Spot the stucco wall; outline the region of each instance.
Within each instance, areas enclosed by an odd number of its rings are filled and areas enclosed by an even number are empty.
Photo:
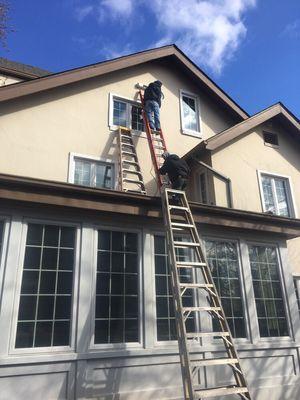
[[[0,172],[5,173],[61,181],[67,181],[69,152],[73,152],[108,159],[117,160],[117,150],[115,144],[115,133],[110,130],[108,124],[109,102],[109,93],[134,99],[137,92],[134,86],[137,82],[144,84],[159,78],[163,83],[164,100],[161,115],[162,123],[169,151],[182,155],[196,145],[201,139],[181,134],[179,90],[184,89],[199,95],[202,120],[202,137],[206,138],[231,125],[232,121],[229,117],[225,117],[223,110],[217,108],[211,100],[180,72],[170,68],[163,63],[153,62],[100,77],[10,102],[1,106],[0,117],[0,138],[1,142],[0,157]],[[153,179],[155,175],[145,134],[136,137],[137,149],[141,164],[142,170],[149,194],[154,194],[156,190]]]
[[[256,128],[253,132],[246,134],[242,137],[234,141],[229,145],[220,149],[212,154],[212,166],[230,178],[232,182],[233,200],[234,208],[259,212],[263,211],[259,188],[258,173],[259,170],[284,176],[290,177],[294,202],[295,216],[299,219],[300,205],[300,145],[289,135],[281,128],[275,125],[270,126],[265,124]],[[300,272],[300,239],[290,240],[288,248],[291,262],[294,272]],[[279,148],[265,146],[262,133],[263,130],[278,133],[279,141]],[[215,185],[216,205],[224,205],[224,188],[218,184]]]
[[[0,86],[3,86],[8,85],[22,81],[21,79],[14,77],[2,74],[0,74]]]

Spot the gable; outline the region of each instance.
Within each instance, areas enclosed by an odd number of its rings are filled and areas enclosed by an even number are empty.
[[[229,112],[236,118],[237,122],[247,118],[248,114],[243,110],[220,88],[201,70],[186,57],[175,45],[171,45],[126,56],[77,69],[55,74],[29,82],[20,83],[17,87],[8,87],[0,89],[0,101],[5,101],[42,92],[51,89],[71,84],[77,82],[93,78],[116,71],[124,69],[151,61],[165,59],[174,69],[178,68],[182,70],[192,78],[217,101]]]

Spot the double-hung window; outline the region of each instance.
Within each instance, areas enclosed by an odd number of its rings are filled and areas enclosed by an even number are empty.
[[[180,91],[180,102],[181,116],[182,132],[190,135],[200,137],[200,121],[199,104],[199,100],[197,96],[183,91]]]
[[[249,254],[252,278],[255,299],[260,335],[262,337],[267,337],[288,336],[287,322],[279,271],[279,264],[278,260],[277,249],[275,246],[249,245]]]
[[[121,126],[138,131],[145,131],[144,126],[142,114],[142,109],[139,103],[121,98],[111,94],[110,107],[110,121],[109,125],[112,127],[116,127]]]
[[[87,158],[75,156],[71,155],[70,166],[71,173],[70,180],[75,184],[93,187],[113,189],[114,185],[115,176],[114,165],[113,163],[96,160],[91,158]]]
[[[274,214],[289,217],[294,217],[294,211],[292,199],[290,183],[288,178],[262,173],[260,173],[260,177],[261,193],[263,204],[263,210]]]
[[[70,346],[71,326],[75,252],[75,228],[73,227],[29,223],[27,233],[19,305],[15,348],[28,348],[62,346]]]

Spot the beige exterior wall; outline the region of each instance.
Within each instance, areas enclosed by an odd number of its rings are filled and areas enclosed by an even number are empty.
[[[263,211],[259,188],[258,171],[262,171],[289,177],[292,191],[295,216],[299,219],[300,205],[300,145],[289,135],[281,128],[274,126],[266,125],[258,126],[253,132],[247,134],[212,154],[212,166],[232,179],[233,202],[234,208],[259,212]],[[300,239],[291,240],[288,247],[290,258],[294,272],[300,272]],[[262,130],[278,133],[279,137],[279,147],[275,148],[264,145]],[[216,205],[224,205],[224,189],[219,183],[215,185]]]
[[[116,161],[118,156],[115,134],[108,126],[109,102],[109,94],[111,93],[134,100],[137,92],[134,86],[138,82],[143,85],[159,78],[163,83],[164,98],[161,114],[161,120],[169,151],[182,155],[199,143],[201,139],[181,134],[179,93],[181,89],[197,94],[200,98],[202,138],[206,138],[232,125],[231,119],[188,79],[181,73],[162,63],[153,62],[82,82],[7,103],[1,105],[0,128],[0,172],[10,174],[60,181],[68,181],[69,152]],[[153,178],[155,175],[145,134],[140,134],[135,140],[145,182],[150,195],[157,193]]]
[[[14,77],[8,75],[0,74],[0,87],[3,86],[9,85],[14,83],[21,82],[22,80],[18,78]]]

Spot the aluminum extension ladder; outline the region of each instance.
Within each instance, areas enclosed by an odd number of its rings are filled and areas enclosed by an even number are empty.
[[[119,189],[122,191],[136,193],[146,194],[145,184],[144,183],[143,178],[134,143],[133,142],[131,130],[127,128],[123,127],[119,127],[118,130],[119,163]]]
[[[205,257],[195,223],[186,197],[185,192],[171,189],[165,187],[165,182],[159,173],[159,169],[163,163],[162,153],[167,150],[165,140],[162,131],[154,132],[150,127],[144,107],[143,87],[138,86],[142,108],[142,112],[152,159],[154,165],[158,183],[162,193],[163,215],[166,228],[168,253],[175,312],[178,341],[185,400],[196,400],[236,395],[245,400],[252,400],[240,364],[223,308],[212,277],[210,269]],[[232,371],[235,383],[222,387],[202,388],[197,381],[200,367],[229,366]],[[222,339],[227,356],[226,358],[201,359],[195,359],[191,351],[191,345],[209,337],[212,338],[217,337]],[[195,323],[193,333],[187,330],[186,323],[191,314],[194,318],[204,311],[219,320],[220,332],[202,332],[199,328],[199,324]],[[190,307],[183,307],[182,299],[187,290],[193,290],[195,302],[199,297],[196,292],[206,292],[208,303],[200,306],[199,302]],[[193,249],[195,261],[179,261],[176,252],[180,249]],[[184,269],[191,272],[192,281],[187,283],[185,279],[181,282],[181,273]],[[184,241],[178,241],[175,235],[179,233],[185,237]],[[202,283],[198,281],[199,275],[194,272],[199,271],[202,276]]]
[[[221,302],[214,283],[209,266],[205,257],[197,230],[185,193],[186,192],[165,188],[162,192],[162,197],[164,221],[167,231],[167,244],[171,277],[171,282],[175,308],[176,322],[185,399],[194,400],[223,396],[236,395],[245,400],[251,400],[250,394],[247,385],[239,360]],[[214,366],[229,366],[232,371],[235,383],[220,387],[204,388],[200,387],[198,379],[199,369]],[[226,358],[196,359],[192,352],[196,351],[190,347],[204,338],[212,338],[217,337],[222,339],[227,356]],[[220,332],[202,332],[199,328],[196,317],[203,313],[208,313],[219,321]],[[193,249],[193,261],[179,261],[176,253],[178,249]],[[194,291],[194,306],[183,307],[183,297],[187,290]],[[192,314],[194,325],[192,333],[187,327],[186,323]],[[206,304],[199,304],[199,294],[204,291],[207,299]],[[179,232],[184,241],[179,241],[176,237]],[[188,283],[186,277],[188,272],[190,278]],[[184,271],[183,279],[180,271]],[[199,272],[202,279],[199,280]]]

